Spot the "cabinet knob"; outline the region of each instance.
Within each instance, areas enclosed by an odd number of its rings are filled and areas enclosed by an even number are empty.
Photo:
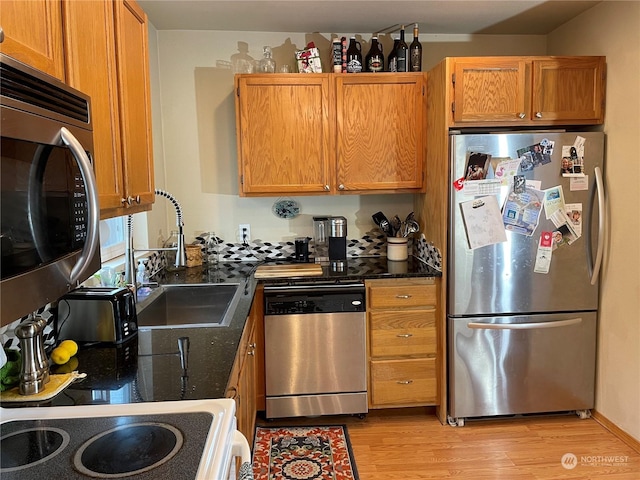
[[[401,299],[409,299],[413,296],[406,294],[404,295],[396,295],[396,298]]]
[[[0,26],[0,42],[1,44],[4,40],[4,32],[2,28]]]
[[[535,115],[536,118],[542,118],[542,113],[540,112],[536,112]]]
[[[522,112],[518,114],[518,116],[520,119],[524,119],[526,117],[525,113]]]
[[[412,334],[408,333],[410,334],[398,334],[397,337],[402,338],[408,338],[412,337]]]
[[[134,197],[132,196],[128,196],[125,200],[124,198],[121,200],[123,204],[130,205],[131,205],[134,203],[140,204],[140,202],[141,200],[139,195],[138,195]]]
[[[344,184],[340,184],[338,187],[339,190],[345,190],[345,188]]]
[[[397,381],[397,383],[403,385],[407,385],[413,383],[413,380],[405,380],[403,381]]]
[[[256,345],[256,343],[252,343],[248,345],[250,349],[251,348],[256,348],[257,343]]]
[[[252,356],[255,355],[255,351],[253,350],[251,350],[247,352],[247,354]]]
[[[324,188],[325,191],[329,191],[330,190],[330,186],[329,185],[325,185]]]

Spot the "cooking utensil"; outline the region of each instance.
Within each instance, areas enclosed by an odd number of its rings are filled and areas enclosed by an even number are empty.
[[[383,221],[388,221],[385,215],[380,211],[372,215],[372,219],[373,219],[376,225],[380,226],[380,223]]]
[[[380,211],[372,215],[372,218],[374,221],[387,236],[391,235],[390,234],[390,223],[385,215]]]
[[[392,235],[390,236],[399,237],[400,235],[401,227],[402,223],[398,215],[396,215],[390,220],[392,231]]]

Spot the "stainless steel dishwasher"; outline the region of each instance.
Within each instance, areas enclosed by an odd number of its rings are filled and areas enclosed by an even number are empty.
[[[368,412],[366,365],[366,333],[365,288],[363,283],[337,284],[313,284],[309,285],[265,286],[265,362],[266,384],[266,417],[270,418],[343,414],[363,414]]]

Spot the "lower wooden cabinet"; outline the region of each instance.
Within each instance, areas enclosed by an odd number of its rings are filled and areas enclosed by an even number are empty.
[[[387,360],[370,360],[370,399],[372,406],[386,407],[391,406],[400,406],[410,404],[434,405],[437,397],[436,364],[435,357],[429,358],[395,359]]]
[[[438,310],[438,279],[430,278],[409,278],[405,279],[366,280],[367,292],[368,344],[369,370],[369,405],[370,409],[395,407],[437,405],[439,388],[438,381],[438,330],[437,326]]]
[[[239,430],[247,439],[250,445],[253,446],[257,408],[256,403],[257,393],[256,358],[259,348],[256,341],[257,327],[256,317],[253,307],[245,325],[227,387],[225,397],[234,399],[236,403],[236,416]]]

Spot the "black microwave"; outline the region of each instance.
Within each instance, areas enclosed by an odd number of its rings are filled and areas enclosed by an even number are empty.
[[[6,325],[56,300],[100,269],[99,237],[99,205],[92,163],[93,137],[89,97],[52,77],[0,53],[0,111],[1,115],[0,176],[0,304],[1,324]]]

